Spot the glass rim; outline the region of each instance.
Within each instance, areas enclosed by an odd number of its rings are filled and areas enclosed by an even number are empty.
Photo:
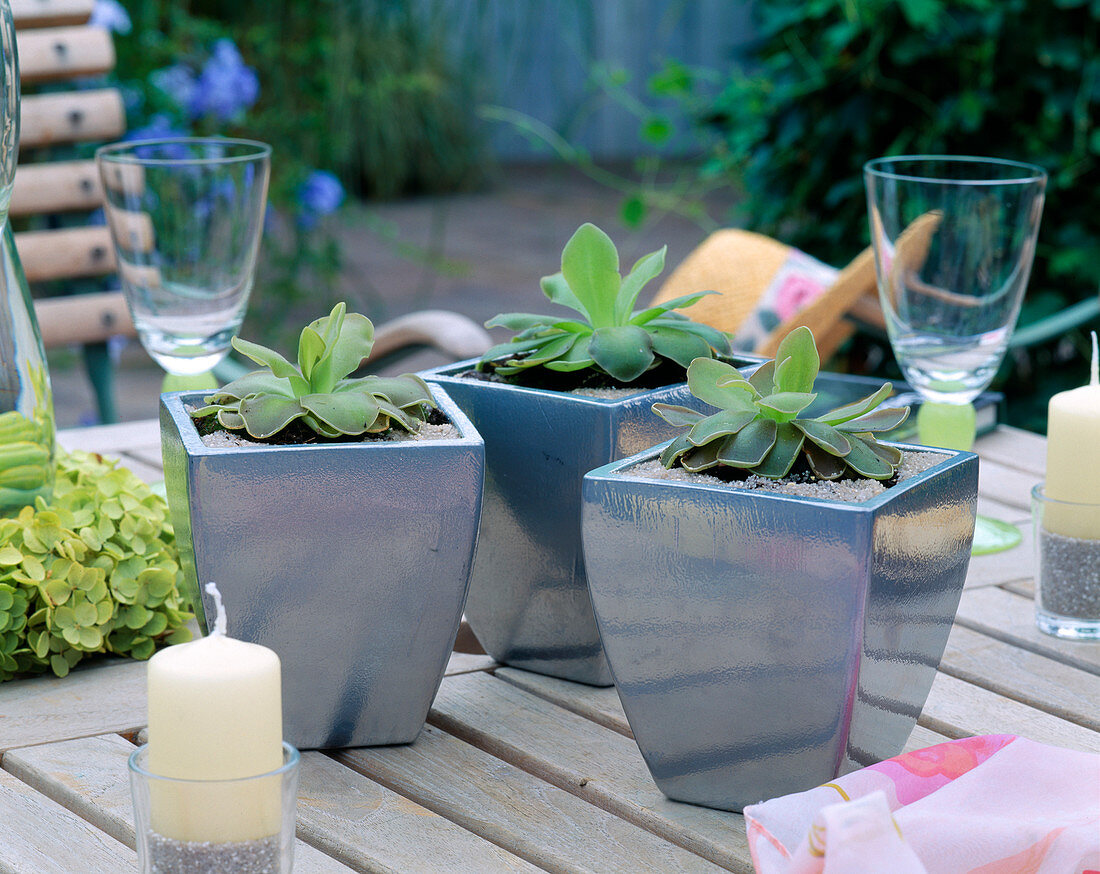
[[[1031,494],[1033,500],[1046,504],[1060,505],[1068,507],[1075,507],[1080,508],[1095,507],[1100,508],[1100,500],[1091,502],[1067,501],[1047,496],[1044,489],[1045,482],[1041,482],[1032,487]]]
[[[248,162],[271,157],[273,147],[260,141],[242,138],[224,137],[166,137],[117,142],[97,147],[94,156],[96,160],[121,164],[171,166],[194,166]],[[238,146],[252,150],[243,153],[217,157],[190,156],[186,157],[142,157],[134,154],[136,149],[150,146],[195,145],[201,144]]]
[[[235,778],[202,779],[174,777],[155,773],[142,766],[138,761],[139,757],[148,750],[149,743],[142,744],[128,756],[128,767],[131,772],[149,780],[195,785],[224,784],[240,784],[275,777],[282,777],[291,771],[299,764],[300,756],[298,749],[285,740],[281,744],[285,761],[280,767],[261,774]]]
[[[1038,165],[1021,161],[991,157],[925,154],[909,154],[876,158],[866,161],[862,168],[865,175],[898,181],[911,181],[935,184],[964,184],[979,185],[1045,183],[1048,177],[1047,171]],[[931,175],[920,175],[910,172],[887,169],[888,165],[904,163],[937,162],[945,164],[1010,168],[1020,171],[1016,176],[980,178],[949,178]]]

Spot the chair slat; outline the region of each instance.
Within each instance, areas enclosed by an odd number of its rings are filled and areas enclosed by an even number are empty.
[[[44,231],[28,231],[15,234],[16,246],[28,280],[32,282],[59,279],[66,279],[103,276],[116,271],[116,260],[108,229],[104,225]]]
[[[20,147],[31,148],[62,143],[115,140],[125,131],[125,113],[122,98],[117,89],[100,89],[91,91],[27,96],[22,99]]]
[[[103,28],[83,26],[45,28],[19,32],[17,36],[21,80],[23,85],[54,80],[101,75],[114,68],[116,57],[110,33]]]
[[[44,345],[48,348],[64,345],[103,341],[113,335],[137,336],[122,293],[116,291],[97,294],[86,294],[35,300],[36,314]]]
[[[98,172],[94,161],[76,161],[21,165],[15,177],[10,214],[16,216],[95,210],[103,206],[103,192]]]
[[[94,0],[11,0],[13,18],[17,29],[25,29],[85,23],[91,15],[94,5]]]

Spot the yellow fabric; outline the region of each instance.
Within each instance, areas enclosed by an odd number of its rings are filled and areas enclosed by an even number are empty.
[[[724,229],[713,233],[672,272],[653,300],[658,303],[698,291],[713,290],[720,294],[706,297],[682,312],[697,320],[733,334],[758,304],[779,269],[789,257],[793,248],[766,236],[739,229]],[[752,352],[769,357],[774,356],[778,344],[795,326],[806,325],[814,332],[822,358],[827,359],[855,328],[842,318],[861,297],[877,298],[873,252],[869,247],[839,273],[835,282],[818,297],[782,323]]]

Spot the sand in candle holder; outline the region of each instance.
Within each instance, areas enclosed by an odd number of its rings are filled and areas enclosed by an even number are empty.
[[[1039,601],[1041,609],[1047,613],[1083,620],[1100,622],[1100,541],[1067,536],[1040,529],[1039,541]]]
[[[165,837],[151,831],[147,833],[150,874],[282,874],[279,835],[263,839],[237,842],[221,843],[197,841],[181,841]]]

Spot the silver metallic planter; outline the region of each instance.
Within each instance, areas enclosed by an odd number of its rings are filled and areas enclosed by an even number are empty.
[[[622,475],[621,470],[656,456],[659,448],[590,472],[584,479],[584,547],[590,589],[602,639],[628,720],[655,782],[668,797],[728,810],[830,781],[847,766],[867,764],[900,753],[920,713],[948,637],[968,567],[975,515],[978,465],[974,454],[943,451],[946,460],[859,505]]]
[[[476,541],[484,467],[484,445],[469,421],[443,391],[432,389],[440,408],[460,431],[460,438],[407,442],[217,448],[204,446],[184,407],[201,403],[203,392],[167,394],[161,397],[162,446],[168,499],[187,584],[204,630],[213,605],[198,583],[216,582],[225,600],[230,636],[270,646],[282,660],[284,728],[285,739],[300,748],[325,748],[413,742],[420,730],[445,671],[462,615]]]
[[[586,471],[673,437],[675,430],[650,411],[654,402],[697,405],[684,384],[641,392],[619,399],[605,399],[457,377],[476,366],[476,359],[422,373],[429,382],[444,386],[486,440],[485,503],[466,616],[479,641],[497,661],[548,675],[596,685],[611,685],[612,679],[603,654],[587,588],[580,532],[581,480]]]

